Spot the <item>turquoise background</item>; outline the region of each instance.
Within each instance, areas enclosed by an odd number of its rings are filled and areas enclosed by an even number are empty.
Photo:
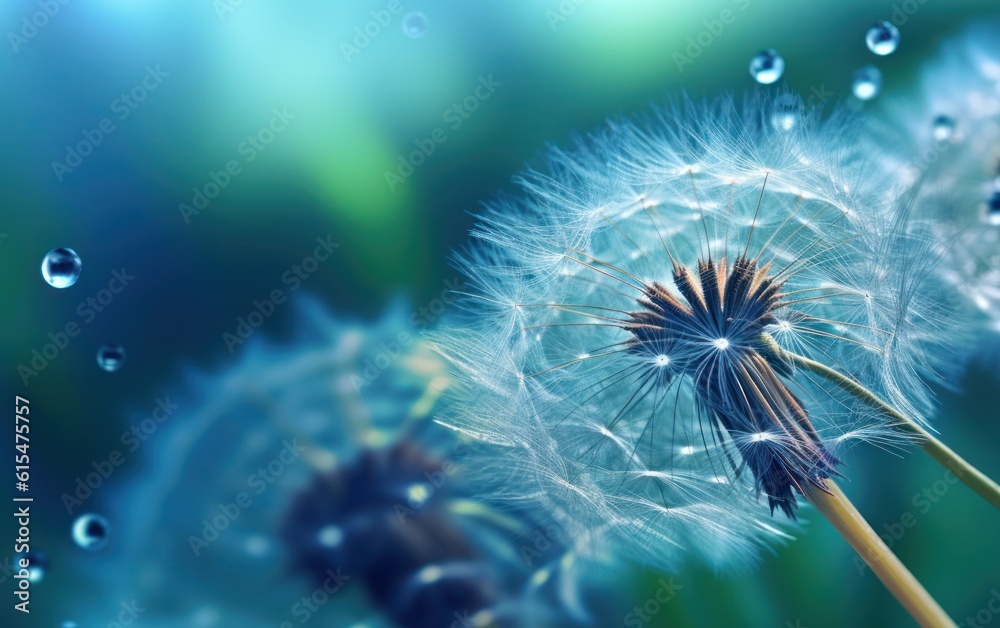
[[[8,45],[0,54],[0,156],[0,286],[4,397],[27,396],[32,403],[33,545],[47,550],[54,565],[48,579],[33,588],[31,621],[22,625],[52,626],[72,616],[72,593],[82,585],[59,570],[59,562],[86,560],[70,543],[69,517],[57,497],[118,445],[120,432],[153,409],[158,395],[183,395],[182,367],[218,371],[232,360],[222,336],[274,289],[286,287],[281,276],[315,249],[314,239],[329,235],[341,246],[302,286],[340,313],[373,316],[400,292],[418,306],[434,299],[457,274],[448,265],[448,251],[463,244],[480,200],[512,188],[510,177],[537,157],[546,143],[565,144],[573,133],[593,130],[608,116],[635,112],[677,90],[708,96],[754,88],[746,64],[762,48],[775,48],[787,59],[786,84],[808,97],[816,89],[843,99],[854,68],[875,61],[884,72],[886,94],[906,88],[943,36],[999,10],[993,1],[860,2],[599,0],[482,0],[470,3],[406,0],[363,48],[356,33],[391,3],[379,0],[341,2],[244,0],[222,13],[211,0],[69,0],[25,43]],[[768,626],[904,625],[910,620],[871,574],[860,575],[844,542],[814,513],[808,513],[802,538],[765,556],[760,568],[721,573],[691,566],[672,576],[682,589],[647,625]],[[925,514],[913,498],[943,476],[924,456],[861,447],[848,454],[845,489],[880,532],[911,511],[918,521],[892,547],[957,621],[982,610],[1000,587],[1000,515],[961,486],[951,487]],[[997,362],[976,367],[941,393],[940,431],[947,442],[992,477],[1000,477]],[[37,268],[46,250],[72,246],[84,259],[83,276],[72,289],[55,291],[42,281]],[[877,60],[863,45],[864,30],[873,22],[911,6],[898,53]],[[81,324],[82,332],[25,387],[15,370],[70,320]],[[242,170],[188,225],[178,208],[233,159]],[[51,165],[107,117],[115,127],[80,165],[59,180]],[[88,324],[75,311],[123,267],[137,279]],[[603,619],[612,626],[656,592],[661,575],[636,569],[635,582],[617,593],[622,612]],[[440,127],[447,137],[406,180],[390,189],[385,174]],[[276,107],[296,116],[250,163],[240,144],[268,124]],[[447,111],[489,77],[500,85],[456,128]],[[167,74],[123,120],[116,99],[141,83],[150,66]],[[23,18],[39,11],[37,2],[8,0],[0,8],[0,33],[21,32]],[[125,345],[129,358],[122,372],[104,374],[93,361],[98,346],[109,341]],[[728,9],[736,17],[679,69],[674,55],[682,53]],[[290,336],[291,307],[278,308],[259,331],[278,342]],[[427,14],[429,29],[417,40],[401,33],[402,16],[415,9]],[[0,523],[0,559],[11,554],[12,521]],[[5,576],[1,622],[13,605],[9,578]]]

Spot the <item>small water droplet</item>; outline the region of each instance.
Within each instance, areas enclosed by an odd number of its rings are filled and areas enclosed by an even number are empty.
[[[28,582],[35,583],[42,581],[48,572],[49,562],[45,553],[38,551],[29,551],[19,555],[14,565],[16,571],[22,568],[20,562],[22,559],[27,560]]]
[[[775,98],[772,109],[771,122],[775,129],[785,131],[789,131],[795,126],[801,114],[802,104],[801,100],[796,94],[784,94]]]
[[[105,344],[98,349],[97,356],[97,364],[104,370],[108,372],[112,372],[116,371],[122,367],[125,361],[126,355],[124,348],[122,346],[114,344]]]
[[[780,79],[784,71],[785,63],[782,57],[774,49],[769,49],[761,52],[754,56],[750,63],[749,70],[751,75],[758,83],[765,84],[771,84]]]
[[[62,289],[70,287],[76,283],[82,271],[82,260],[76,252],[68,248],[57,248],[50,251],[44,256],[41,267],[41,271],[45,281],[55,288]]]
[[[411,38],[418,38],[422,36],[426,33],[428,26],[428,19],[422,12],[411,12],[404,17],[402,21],[402,29],[405,35]]]
[[[933,119],[932,127],[934,139],[945,141],[952,139],[955,129],[956,123],[954,119],[948,116],[940,115]]]
[[[1000,226],[1000,190],[993,193],[987,201],[986,214],[987,222],[992,225],[996,225]]]
[[[109,523],[104,517],[94,514],[84,514],[77,518],[72,527],[72,536],[75,543],[80,547],[87,550],[97,550],[103,547],[107,544],[109,535]]]
[[[867,65],[857,70],[853,76],[852,85],[852,93],[859,99],[865,101],[870,100],[879,94],[883,81],[881,72],[874,65]]]
[[[868,29],[865,39],[868,49],[877,55],[884,56],[893,53],[898,47],[900,39],[900,31],[894,24],[888,21],[883,20],[877,22]]]

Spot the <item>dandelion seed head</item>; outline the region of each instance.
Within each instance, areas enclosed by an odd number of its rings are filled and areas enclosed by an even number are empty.
[[[456,604],[472,613],[487,611],[506,621],[522,618],[521,611],[559,617],[568,613],[558,593],[528,590],[535,570],[560,558],[567,549],[558,538],[531,566],[519,557],[521,541],[543,522],[524,509],[501,509],[478,498],[464,470],[475,457],[480,441],[432,420],[436,400],[451,384],[440,357],[419,340],[402,303],[376,322],[353,322],[330,317],[316,301],[299,298],[298,337],[286,347],[251,341],[220,373],[193,378],[178,406],[142,449],[143,470],[127,481],[108,483],[116,536],[98,569],[88,564],[85,577],[103,579],[101,590],[108,593],[81,604],[80,617],[103,618],[124,599],[141,599],[149,625],[189,625],[207,604],[216,605],[226,625],[278,625],[291,620],[290,605],[322,586],[329,595],[328,611],[337,623],[449,624]]]
[[[555,151],[545,171],[522,174],[525,200],[493,206],[477,229],[465,272],[491,294],[505,292],[513,276],[523,307],[515,327],[470,295],[464,324],[434,335],[434,343],[452,364],[457,383],[447,413],[457,424],[509,449],[502,463],[484,469],[504,495],[563,514],[572,538],[597,529],[613,541],[613,552],[668,568],[690,555],[719,565],[752,556],[759,546],[782,541],[798,508],[800,488],[838,474],[838,440],[825,441],[849,411],[869,439],[894,437],[885,419],[798,372],[784,357],[789,350],[833,366],[920,421],[930,406],[922,369],[934,363],[944,332],[932,236],[907,219],[914,197],[871,165],[886,147],[860,123],[839,110],[824,121],[803,109],[789,128],[772,124],[770,101],[698,103],[684,99],[636,121],[621,122],[580,142],[575,151]],[[525,343],[513,328],[545,329],[540,341]],[[577,270],[567,277],[547,262],[556,256]],[[583,557],[591,548],[583,541],[573,549]]]

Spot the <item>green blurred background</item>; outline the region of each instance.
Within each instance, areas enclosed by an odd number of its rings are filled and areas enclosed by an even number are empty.
[[[54,563],[48,579],[34,587],[31,625],[50,626],[73,616],[68,602],[83,584],[60,572],[59,560],[76,560],[59,496],[118,444],[120,432],[153,409],[157,395],[184,397],[183,366],[215,371],[232,360],[221,336],[282,282],[282,275],[314,250],[316,238],[329,235],[342,246],[302,284],[338,312],[372,316],[400,292],[417,305],[432,301],[456,275],[447,262],[450,250],[463,244],[479,201],[512,187],[510,177],[537,157],[546,143],[565,144],[574,132],[590,132],[607,116],[635,112],[679,89],[705,96],[754,88],[746,64],[762,48],[775,48],[787,59],[786,83],[807,97],[819,89],[844,99],[853,69],[875,61],[885,74],[885,94],[905,90],[940,40],[969,21],[997,15],[996,0],[873,2],[610,0],[482,0],[470,3],[404,0],[366,45],[357,32],[394,5],[387,0],[337,2],[253,0],[69,0],[24,42],[23,19],[41,11],[38,1],[7,0],[0,8],[1,32],[16,34],[2,54],[0,209],[0,319],[4,398],[19,394],[32,400],[33,546],[47,550]],[[760,568],[721,574],[691,566],[672,576],[682,589],[647,625],[774,626],[906,625],[910,620],[870,573],[860,574],[843,540],[808,511],[803,537],[765,558]],[[911,511],[918,521],[892,547],[957,621],[982,610],[1000,587],[1000,517],[963,487],[951,487],[925,514],[912,499],[943,476],[926,458],[860,447],[847,456],[847,491],[880,532]],[[999,383],[995,364],[973,368],[953,392],[941,391],[940,428],[947,442],[994,478],[1000,476],[996,395]],[[44,284],[37,269],[45,252],[60,245],[73,248],[84,258],[84,274],[72,289],[57,291]],[[897,53],[877,60],[862,43],[866,27],[897,9],[910,9]],[[82,323],[82,333],[25,386],[15,370],[69,321]],[[242,170],[199,215],[186,222],[178,208],[234,159]],[[106,286],[112,271],[123,267],[137,278],[89,323],[82,322],[76,306]],[[115,128],[61,181],[51,166],[106,117]],[[385,176],[440,127],[447,138],[404,180],[390,187]],[[660,575],[636,569],[635,581],[619,593],[622,615],[655,595]],[[269,124],[275,108],[295,116],[251,162],[240,144]],[[125,345],[129,361],[120,373],[102,373],[93,360],[98,346],[109,341]],[[676,58],[727,9],[736,18],[680,69]],[[149,68],[160,68],[161,80],[122,120],[119,97],[141,84]],[[292,308],[280,306],[259,332],[279,342],[291,334]],[[465,118],[446,113],[491,78],[498,86]],[[401,22],[413,10],[427,15],[426,34],[407,38]],[[5,517],[0,526],[0,558],[9,557],[15,528]],[[5,592],[1,619],[12,617],[13,596]]]

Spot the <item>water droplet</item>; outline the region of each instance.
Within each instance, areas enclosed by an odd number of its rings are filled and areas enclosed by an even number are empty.
[[[883,20],[877,22],[868,29],[865,39],[868,49],[877,55],[883,56],[891,54],[897,49],[900,39],[900,31],[894,24],[888,21]]]
[[[121,368],[125,362],[126,354],[122,346],[114,344],[105,344],[98,349],[97,356],[97,364],[104,370],[108,372],[113,372]]]
[[[84,514],[77,518],[72,527],[72,536],[74,541],[79,547],[89,550],[97,550],[105,546],[108,542],[109,530],[109,523],[104,517],[94,514]]]
[[[43,277],[47,283],[56,288],[63,289],[74,285],[80,276],[82,269],[82,260],[76,252],[67,248],[57,248],[50,251],[44,256],[41,267]]]
[[[859,99],[865,101],[869,100],[877,96],[881,89],[883,81],[881,72],[874,65],[867,65],[857,70],[853,76],[852,85],[852,93]]]
[[[428,19],[422,12],[413,12],[406,15],[402,21],[402,29],[405,35],[411,38],[418,38],[422,36],[426,33],[428,26]]]
[[[749,68],[751,76],[759,83],[764,84],[771,84],[778,80],[783,74],[785,63],[782,57],[774,49],[769,49],[759,53],[752,58]]]
[[[21,569],[20,561],[23,559],[27,560],[28,582],[35,583],[42,581],[48,572],[49,562],[45,553],[37,551],[29,551],[18,555],[17,560],[14,565],[15,569]]]
[[[797,95],[791,94],[784,94],[775,98],[772,109],[771,122],[775,129],[785,131],[789,131],[795,126],[801,114],[802,105],[801,100]]]
[[[955,120],[948,116],[940,115],[933,119],[932,125],[934,139],[945,141],[952,139],[955,129],[956,124]]]
[[[987,222],[992,225],[1000,226],[1000,190],[993,193],[987,202],[986,213]]]

